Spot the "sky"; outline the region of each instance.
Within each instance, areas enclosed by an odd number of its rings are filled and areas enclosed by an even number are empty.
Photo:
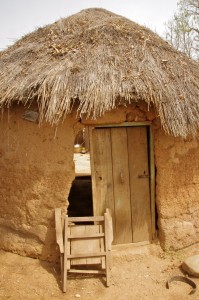
[[[160,35],[163,35],[165,26],[164,23],[169,20],[177,10],[177,4],[178,0],[102,0],[0,0],[0,51],[3,50],[24,35],[33,31],[38,28],[54,22],[60,18],[63,18],[76,13],[83,9],[94,7],[104,8],[111,11],[128,18],[140,24],[148,27],[155,31]]]

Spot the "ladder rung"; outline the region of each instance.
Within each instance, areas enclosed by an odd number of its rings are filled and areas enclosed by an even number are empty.
[[[87,270],[75,269],[71,269],[66,272],[71,273],[80,273],[95,274],[106,274],[106,271],[100,270]]]
[[[70,235],[66,237],[69,239],[80,239],[93,238],[97,238],[106,236],[103,234],[105,233],[98,233],[94,234],[90,234],[78,235]]]
[[[92,222],[97,221],[104,221],[104,216],[97,216],[93,217],[67,217],[68,221],[71,222],[89,222],[94,221]]]
[[[95,253],[79,254],[67,255],[67,258],[71,259],[76,258],[85,258],[98,257],[105,256],[108,254],[105,252],[97,252],[99,253]]]

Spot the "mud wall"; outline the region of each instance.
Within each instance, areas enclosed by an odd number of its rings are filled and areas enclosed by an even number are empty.
[[[155,120],[156,114],[155,110],[154,110],[153,106],[149,106],[146,102],[142,101],[138,102],[135,102],[127,106],[119,106],[115,109],[111,110],[111,111],[106,113],[101,117],[93,120],[92,118],[88,119],[86,118],[82,118],[81,122],[85,125],[94,125],[113,124],[117,124],[125,122],[137,122],[150,121]]]
[[[82,118],[81,122],[77,122],[75,116],[68,116],[64,122],[57,127],[53,127],[48,124],[44,124],[39,127],[37,123],[32,123],[22,119],[25,108],[18,106],[9,111],[4,111],[0,118],[0,243],[0,248],[21,254],[48,260],[54,260],[57,256],[55,239],[54,216],[54,207],[61,207],[66,209],[68,196],[74,176],[73,145],[75,135],[83,125],[106,124],[128,122],[152,121],[154,134],[155,146],[156,181],[156,200],[158,213],[159,236],[162,247],[166,249],[180,249],[199,241],[199,143],[195,140],[184,140],[167,136],[159,127],[159,122],[153,109],[148,107],[144,102],[131,104],[127,107],[120,107],[107,114],[103,117],[96,120]]]
[[[54,221],[54,207],[61,207],[66,208],[68,195],[70,189],[71,183],[74,178],[73,149],[73,144],[74,138],[73,131],[74,117],[68,117],[65,122],[57,127],[53,127],[48,124],[44,124],[39,127],[38,124],[21,119],[26,108],[18,106],[9,111],[4,111],[0,118],[0,225],[0,248],[6,250],[12,251],[20,254],[50,260],[54,260],[57,253],[56,251]]]
[[[199,242],[199,142],[196,140],[185,140],[178,138],[169,137],[161,130],[154,131],[156,172],[156,200],[158,211],[159,236],[161,244],[164,249],[173,249],[175,250],[183,248],[195,243]]]

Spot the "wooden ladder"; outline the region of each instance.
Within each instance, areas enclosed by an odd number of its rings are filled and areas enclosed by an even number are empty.
[[[109,256],[111,248],[111,244],[113,239],[112,220],[108,209],[103,216],[85,217],[69,217],[66,215],[64,219],[64,236],[60,236],[60,230],[56,227],[62,223],[59,221],[61,212],[56,209],[55,213],[57,242],[60,247],[62,287],[64,293],[66,291],[68,273],[74,273],[101,274],[106,276],[106,285],[110,286],[110,267]],[[94,269],[92,265],[100,265],[102,269]],[[82,265],[86,265],[86,269],[82,269]],[[83,226],[78,224],[83,222]],[[86,223],[94,223],[91,225]]]

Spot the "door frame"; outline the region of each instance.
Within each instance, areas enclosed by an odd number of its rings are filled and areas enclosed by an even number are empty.
[[[150,180],[150,198],[151,218],[151,226],[152,240],[156,239],[157,235],[156,228],[155,205],[155,169],[154,148],[154,141],[152,127],[152,123],[149,121],[145,121],[143,122],[126,122],[115,124],[104,124],[100,125],[100,124],[88,126],[89,127],[89,131],[90,139],[88,140],[91,140],[91,131],[96,128],[107,128],[128,127],[142,127],[144,126],[148,128],[149,137],[148,146],[149,160]],[[92,163],[92,158],[93,160],[92,154],[90,158],[91,160],[91,165]],[[93,197],[95,196],[94,194]]]

